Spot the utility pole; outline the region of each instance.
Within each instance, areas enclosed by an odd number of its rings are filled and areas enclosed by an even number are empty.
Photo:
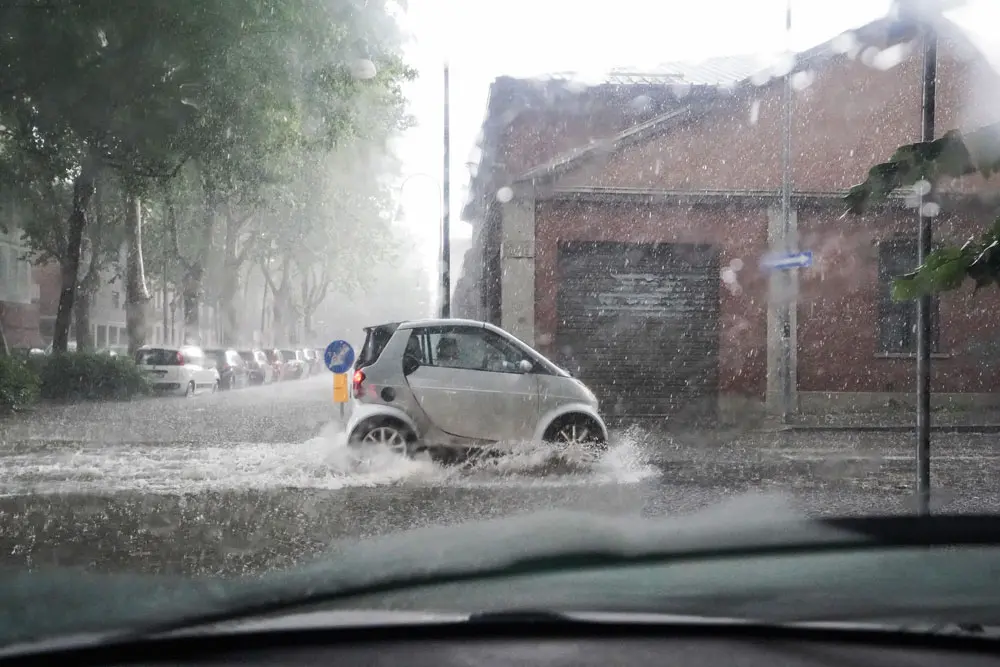
[[[781,302],[778,311],[778,318],[780,345],[779,378],[780,382],[782,423],[788,423],[789,416],[794,410],[793,404],[791,330],[791,312],[798,302],[794,298],[794,289],[792,271],[779,271],[781,288],[779,295]],[[790,67],[784,76],[783,89],[783,146],[781,202],[781,252],[791,253],[795,244],[792,239],[793,231],[791,225],[791,196],[792,184],[791,161],[792,89],[791,78],[794,67]],[[788,0],[786,6],[786,49],[790,56],[792,52],[790,38],[791,28],[791,0]]]
[[[932,330],[931,321],[931,295],[922,295],[917,301],[917,407],[916,480],[919,515],[930,515],[930,375]],[[933,141],[935,137],[937,40],[935,30],[929,22],[924,19],[922,29],[923,37],[921,142]],[[921,195],[918,210],[918,264],[923,265],[931,251],[932,239],[931,217],[925,214],[924,201],[933,196],[933,183],[927,198]]]
[[[446,61],[444,67],[444,124],[443,128],[444,144],[444,153],[442,188],[441,252],[440,257],[441,307],[441,318],[451,318],[450,256],[450,148],[449,67]]]

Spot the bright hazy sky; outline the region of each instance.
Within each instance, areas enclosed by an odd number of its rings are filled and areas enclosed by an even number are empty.
[[[785,0],[458,0],[410,0],[403,24],[413,36],[406,55],[421,76],[406,91],[419,125],[402,140],[399,147],[405,174],[421,174],[406,181],[398,195],[408,223],[419,228],[430,263],[439,244],[440,188],[443,160],[443,61],[450,61],[451,119],[451,212],[453,240],[471,235],[471,226],[459,220],[469,178],[467,163],[475,160],[475,144],[484,116],[490,83],[500,75],[528,76],[567,71],[600,74],[618,66],[644,70],[667,61],[695,61],[713,56],[778,53],[789,43],[793,50],[807,49],[886,14],[891,0],[792,0],[792,31],[785,37]],[[1000,24],[1000,0],[970,0],[967,7],[948,16],[967,29]],[[453,283],[457,279],[460,257],[453,258]]]

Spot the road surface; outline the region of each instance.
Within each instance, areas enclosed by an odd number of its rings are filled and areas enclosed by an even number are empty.
[[[615,435],[609,455],[593,467],[574,468],[555,462],[544,447],[449,468],[424,460],[406,461],[388,453],[361,459],[346,448],[337,423],[329,374],[312,379],[195,398],[52,407],[0,422],[0,566],[27,567],[72,566],[101,571],[240,575],[303,563],[337,539],[362,537],[434,523],[449,523],[559,507],[614,514],[662,515],[693,511],[746,492],[783,493],[807,513],[824,514],[912,511],[912,437],[904,433],[830,433],[782,435],[734,431],[665,436],[636,429]],[[995,472],[1000,454],[996,435],[935,435],[935,507],[956,511],[996,511],[1000,504]]]

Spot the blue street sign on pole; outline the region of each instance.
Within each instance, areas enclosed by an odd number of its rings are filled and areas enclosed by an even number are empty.
[[[340,374],[347,373],[353,365],[355,360],[355,354],[353,349],[348,342],[341,340],[335,340],[329,344],[325,350],[324,357],[324,361],[328,369],[335,374]]]
[[[786,270],[796,268],[806,268],[812,265],[813,255],[811,251],[804,251],[802,252],[770,255],[764,258],[761,263],[762,268],[776,270]]]

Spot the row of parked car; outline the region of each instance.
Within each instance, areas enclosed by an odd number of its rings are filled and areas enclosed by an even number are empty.
[[[155,388],[166,393],[195,394],[205,391],[228,390],[281,381],[301,379],[323,371],[322,351],[310,348],[254,349],[212,348],[206,349],[191,345],[177,346],[144,346],[136,351],[135,363],[148,374]]]

